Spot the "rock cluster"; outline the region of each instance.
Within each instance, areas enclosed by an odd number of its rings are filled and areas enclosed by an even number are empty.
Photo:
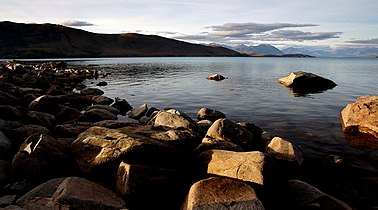
[[[105,97],[100,89],[83,87],[82,81],[100,76],[95,71],[68,69],[64,63],[53,63],[28,65],[11,62],[3,65],[0,70],[0,160],[0,185],[1,189],[0,206],[6,209],[259,209],[306,209],[318,207],[322,209],[351,209],[346,204],[301,181],[288,181],[287,175],[288,164],[293,172],[300,167],[303,161],[302,149],[292,141],[266,134],[262,129],[250,122],[237,123],[227,119],[224,113],[206,108],[200,109],[195,121],[183,112],[176,109],[162,109],[150,108],[145,104],[133,109],[125,99],[117,98],[113,100]],[[125,121],[117,120],[119,114],[128,116],[135,121]]]

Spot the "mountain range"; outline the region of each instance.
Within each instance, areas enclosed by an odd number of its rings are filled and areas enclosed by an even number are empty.
[[[117,34],[99,34],[54,24],[29,24],[17,23],[5,21],[0,23],[0,58],[57,58],[80,57],[110,57],[155,56],[244,56],[238,52],[223,47],[215,46],[207,46],[185,42],[153,35],[145,35],[133,33]]]

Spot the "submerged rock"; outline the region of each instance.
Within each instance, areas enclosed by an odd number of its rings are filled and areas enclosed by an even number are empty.
[[[315,93],[324,91],[330,89],[334,88],[337,84],[334,82],[330,80],[314,74],[312,73],[305,72],[301,71],[291,73],[289,76],[281,78],[281,79],[277,80],[283,85],[292,89],[294,93],[304,94],[309,93]]]
[[[355,135],[362,133],[363,134],[368,134],[372,136],[378,140],[378,96],[363,96],[358,98],[356,102],[349,104],[342,110],[341,115],[341,119],[343,131],[348,134]]]

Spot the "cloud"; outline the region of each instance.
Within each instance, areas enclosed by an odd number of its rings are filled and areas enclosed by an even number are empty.
[[[84,26],[94,26],[96,25],[85,21],[73,20],[64,20],[66,21],[61,21],[63,22],[59,23],[65,26],[83,27]]]
[[[314,24],[302,24],[280,23],[272,23],[264,24],[248,22],[249,23],[226,23],[222,25],[210,26],[210,27],[213,31],[212,35],[216,36],[225,37],[244,37],[250,35],[256,34],[260,34],[266,32],[284,28],[303,27],[307,27],[318,26]]]
[[[277,31],[273,31],[272,33],[264,35],[261,35],[260,40],[269,41],[299,41],[299,42],[311,40],[323,40],[335,38],[339,38],[342,33],[343,32],[318,32],[314,33],[310,32],[305,32],[297,30],[281,30]]]
[[[373,38],[375,39],[360,40],[347,41],[347,43],[359,44],[370,45],[378,45],[378,38]]]

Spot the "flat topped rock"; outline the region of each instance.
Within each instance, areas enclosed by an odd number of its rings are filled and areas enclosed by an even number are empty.
[[[378,139],[378,96],[363,96],[358,98],[356,102],[349,104],[342,110],[341,115],[342,128],[345,133],[354,135],[362,133],[363,134],[368,134]]]
[[[324,91],[330,89],[334,88],[337,84],[331,80],[322,77],[312,73],[300,71],[299,71],[291,73],[289,76],[282,78],[278,80],[279,82],[280,83],[287,87],[292,88],[293,92],[296,93],[315,93]]]

